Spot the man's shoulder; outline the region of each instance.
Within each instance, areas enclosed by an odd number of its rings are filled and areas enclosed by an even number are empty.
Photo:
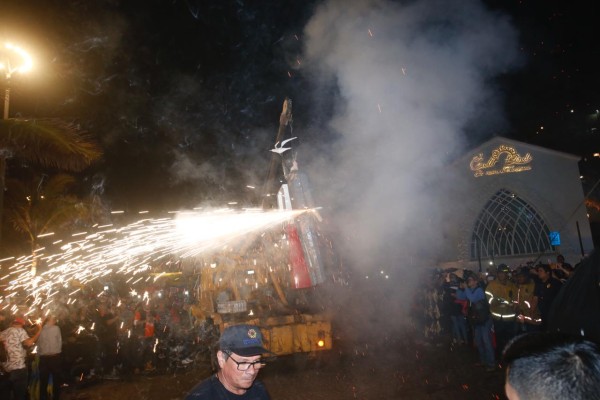
[[[494,279],[487,282],[487,287],[496,287],[501,285],[500,281],[498,279]]]
[[[214,374],[212,376],[202,381],[198,384],[186,395],[185,400],[195,400],[212,399],[216,397],[214,397],[215,389],[215,382],[216,380]]]
[[[17,340],[22,341],[29,338],[29,336],[25,330],[26,329],[11,326],[5,330],[0,333],[0,338],[1,336],[4,340],[8,340],[12,341],[16,339]]]
[[[488,286],[485,287],[485,288],[479,285],[474,288],[469,288],[470,292],[474,294],[479,292],[484,293],[487,289]]]
[[[6,337],[18,334],[22,329],[24,332],[24,329],[13,327],[15,326],[9,326],[9,327],[4,330],[5,331],[0,332],[0,336]]]
[[[184,400],[206,400],[225,399],[228,397],[224,392],[219,390],[219,382],[215,375],[212,375],[211,377],[204,380],[195,386],[186,396]],[[258,400],[269,400],[270,397],[262,381],[256,380],[251,387],[246,393],[243,398]]]
[[[252,386],[251,390],[253,390],[255,395],[260,395],[260,397],[256,397],[256,398],[263,399],[270,399],[270,396],[269,396],[266,388],[262,381],[256,380]]]
[[[550,280],[550,284],[555,287],[559,287],[562,286],[562,282],[560,280],[553,277]]]
[[[491,286],[499,288],[507,288],[507,287],[511,288],[515,286],[516,286],[515,282],[511,280],[507,280],[503,283],[498,280],[492,280],[489,284],[488,286]]]
[[[489,282],[488,282],[485,289],[488,291],[498,290],[501,286],[499,285],[501,285],[497,280],[493,280]]]
[[[42,329],[42,333],[44,333],[44,329],[46,329],[47,334],[50,335],[57,335],[61,334],[61,330],[59,326],[55,325],[51,325],[53,326],[46,326]]]

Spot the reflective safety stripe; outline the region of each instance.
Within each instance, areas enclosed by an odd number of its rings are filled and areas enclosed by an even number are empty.
[[[542,319],[540,318],[535,319],[528,316],[522,315],[524,314],[520,314],[516,317],[519,319],[521,319],[534,322],[537,323],[541,323],[542,321]]]
[[[492,316],[499,319],[511,319],[516,317],[516,314],[502,314],[491,312]]]
[[[488,301],[490,305],[494,299],[495,299],[494,295],[490,292],[489,291],[485,291],[485,294],[490,297]],[[505,304],[509,305],[512,303],[500,297],[495,298],[501,303],[501,304]],[[515,304],[518,302],[514,302]]]

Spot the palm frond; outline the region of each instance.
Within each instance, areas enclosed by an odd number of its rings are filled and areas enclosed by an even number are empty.
[[[5,213],[8,220],[16,233],[25,234],[34,248],[38,236],[45,233],[65,230],[78,224],[84,224],[94,217],[90,213],[95,209],[92,205],[94,199],[81,199],[69,192],[72,185],[76,181],[74,177],[64,173],[60,173],[44,179],[39,175],[33,176],[29,180],[15,179],[7,179],[6,184]]]
[[[57,168],[70,171],[80,171],[102,156],[102,152],[99,145],[90,134],[80,129],[77,124],[65,121],[58,118],[40,118],[38,119],[14,119],[0,120],[0,148],[11,151],[15,157],[26,159],[44,166]]]

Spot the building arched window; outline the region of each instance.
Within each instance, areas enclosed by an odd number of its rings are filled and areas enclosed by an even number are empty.
[[[489,200],[481,212],[474,226],[471,243],[471,259],[475,260],[479,258],[491,258],[501,256],[532,255],[542,253],[551,249],[549,234],[549,229],[542,218],[531,205],[510,191],[501,189]]]

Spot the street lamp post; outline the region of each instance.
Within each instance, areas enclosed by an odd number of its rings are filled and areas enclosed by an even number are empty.
[[[7,86],[5,90],[4,109],[3,119],[5,120],[8,119],[9,112],[10,94],[9,78],[7,76]]]
[[[19,47],[9,43],[5,43],[3,49],[0,49],[0,71],[4,71],[6,82],[4,101],[4,108],[3,119],[8,119],[9,115],[10,93],[10,80],[14,72],[23,73],[28,72],[32,67],[33,63],[29,54]]]
[[[4,73],[6,80],[6,84],[4,100],[3,120],[7,120],[9,116],[10,90],[10,80],[13,73],[24,73],[30,70],[33,64],[31,57],[22,49],[10,43],[6,43],[2,46],[0,43],[0,72]],[[5,149],[0,148],[0,229],[2,225],[3,202],[4,198],[6,160]],[[1,228],[0,230],[0,245],[1,243]]]

